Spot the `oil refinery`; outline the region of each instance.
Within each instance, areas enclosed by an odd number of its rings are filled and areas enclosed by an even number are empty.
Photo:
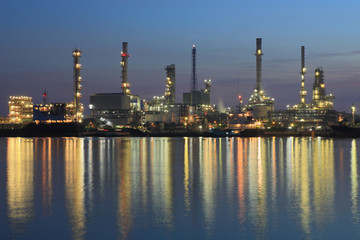
[[[337,111],[333,109],[334,95],[326,93],[324,68],[320,67],[315,68],[311,102],[306,102],[307,92],[305,88],[305,76],[307,72],[305,64],[305,47],[301,45],[300,78],[300,99],[299,103],[282,110],[274,110],[275,99],[267,95],[263,87],[262,68],[263,51],[261,38],[257,38],[255,50],[256,70],[255,86],[247,103],[243,105],[243,100],[240,95],[236,106],[221,112],[216,105],[211,102],[211,94],[212,82],[210,78],[203,81],[204,87],[199,90],[198,85],[196,62],[197,48],[193,45],[191,51],[191,68],[190,87],[189,91],[182,94],[183,102],[176,102],[176,66],[174,62],[164,67],[164,94],[155,96],[150,99],[143,99],[138,95],[132,93],[128,70],[130,56],[127,42],[122,42],[122,51],[120,55],[121,81],[118,86],[113,86],[120,91],[107,93],[94,93],[90,95],[89,116],[84,116],[84,107],[81,102],[82,78],[80,74],[82,52],[79,48],[72,51],[73,61],[73,98],[70,102],[54,103],[47,103],[46,89],[43,95],[43,103],[34,104],[30,96],[10,96],[9,103],[9,114],[7,118],[1,118],[0,129],[0,135],[21,135],[22,129],[28,128],[27,133],[29,135],[41,126],[44,136],[47,129],[55,135],[72,135],[71,131],[76,130],[76,135],[120,136],[126,135],[171,136],[252,136],[298,135],[302,136],[313,135],[333,136],[340,127],[356,127],[355,106],[351,108],[351,114]],[[65,134],[60,134],[62,127],[71,125],[76,126]],[[60,129],[55,133],[50,129]]]

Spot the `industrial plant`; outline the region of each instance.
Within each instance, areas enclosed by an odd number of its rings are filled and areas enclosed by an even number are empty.
[[[9,118],[1,118],[0,129],[0,136],[79,136],[83,130],[83,116],[84,108],[81,102],[82,78],[80,74],[81,67],[80,60],[82,53],[80,49],[75,49],[72,51],[73,61],[73,90],[74,97],[72,101],[60,103],[47,103],[47,94],[44,90],[43,97],[43,103],[34,104],[31,96],[10,96],[8,104],[9,108]]]
[[[332,126],[338,125],[343,120],[341,116],[346,117],[350,117],[347,115],[333,110],[333,102],[335,98],[332,94],[327,95],[325,89],[324,72],[321,66],[315,69],[314,78],[312,100],[310,103],[306,103],[306,97],[307,93],[305,89],[305,76],[306,72],[305,61],[305,47],[301,46],[301,63],[300,70],[301,80],[300,103],[281,111],[272,111],[269,115],[269,120],[275,125],[282,127],[286,127],[290,129],[295,129],[298,131],[305,132],[311,129],[326,129]]]
[[[256,86],[253,91],[253,93],[250,98],[248,104],[246,108],[250,109],[252,113],[254,118],[258,120],[266,120],[268,117],[268,113],[274,111],[274,98],[267,97],[262,87],[262,54],[263,56],[262,47],[262,39],[257,37],[256,42],[256,50],[255,54],[256,58]]]
[[[21,135],[21,131],[28,126],[43,126],[41,130],[57,127],[61,132],[61,127],[70,124],[76,125],[76,135],[122,136],[127,135],[171,136],[249,136],[258,135],[262,136],[291,135],[330,135],[336,132],[334,127],[344,126],[349,127],[355,127],[355,106],[352,107],[352,114],[341,113],[333,109],[334,95],[326,93],[324,71],[322,67],[315,68],[312,92],[312,98],[311,102],[306,102],[305,77],[306,73],[305,60],[305,47],[301,45],[300,78],[300,98],[299,103],[293,106],[288,105],[287,109],[281,110],[274,110],[275,99],[267,95],[263,87],[262,70],[262,63],[263,51],[261,38],[257,38],[255,51],[256,63],[256,79],[255,86],[247,103],[243,105],[243,100],[240,94],[236,106],[221,112],[215,104],[211,104],[211,93],[212,83],[211,79],[205,79],[203,87],[199,91],[197,77],[196,48],[193,44],[191,51],[191,74],[189,91],[182,94],[183,98],[182,102],[176,102],[176,65],[172,63],[164,67],[164,94],[159,96],[154,96],[150,99],[143,99],[132,92],[128,71],[129,59],[128,42],[122,42],[121,63],[121,81],[118,86],[119,92],[103,93],[94,93],[90,95],[90,116],[84,116],[84,107],[81,102],[82,78],[80,74],[82,52],[78,49],[73,49],[73,71],[74,97],[72,101],[60,103],[48,103],[46,90],[43,95],[43,103],[34,104],[30,96],[10,96],[9,103],[9,118],[1,118],[0,130],[2,135]],[[27,132],[30,136],[32,131],[37,131],[35,127]],[[17,128],[16,133],[10,131]],[[80,130],[79,125],[85,127]],[[67,135],[71,135],[69,128]]]

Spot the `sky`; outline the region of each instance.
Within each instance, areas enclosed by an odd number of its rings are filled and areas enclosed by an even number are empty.
[[[197,49],[197,76],[199,89],[204,87],[203,79],[212,79],[211,103],[232,108],[237,104],[237,95],[241,93],[246,103],[255,86],[255,54],[256,38],[262,38],[263,46],[263,86],[266,93],[275,99],[275,109],[283,109],[300,101],[300,47],[305,45],[307,73],[305,79],[305,87],[308,93],[307,102],[311,101],[314,72],[317,67],[323,66],[327,94],[331,93],[335,96],[334,109],[348,112],[352,103],[360,109],[359,89],[360,85],[360,33],[359,29],[360,17],[360,2],[354,0],[342,1],[297,1],[291,0],[283,1],[199,0],[195,1],[183,0],[146,0],[86,1],[3,0],[0,4],[0,82],[0,116],[8,115],[8,96],[17,95],[32,96],[34,104],[42,102],[42,93],[46,88],[49,102],[70,102],[73,97],[73,67],[72,50],[76,47],[81,49],[83,53],[81,60],[83,83],[82,100],[87,110],[90,95],[94,93],[121,92],[121,79],[120,54],[123,42],[128,42],[130,55],[128,73],[131,92],[146,100],[163,94],[165,90],[166,65],[176,64],[176,102],[182,102],[182,93],[190,91],[192,45],[195,44]]]

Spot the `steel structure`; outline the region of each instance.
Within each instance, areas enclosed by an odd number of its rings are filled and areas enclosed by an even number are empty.
[[[324,78],[324,72],[322,68],[323,67],[318,67],[315,71],[315,80],[313,84],[313,90],[312,107],[315,109],[330,109],[334,106],[333,105],[334,96],[330,94],[331,95],[326,95],[325,85]]]
[[[27,123],[32,121],[33,119],[33,106],[32,97],[24,96],[10,96],[8,104],[9,108],[9,119],[11,123]]]
[[[82,54],[81,50],[77,49],[76,49],[71,53],[73,54],[74,62],[74,68],[73,66],[74,72],[74,111],[74,119],[72,119],[76,122],[82,122],[82,112],[83,108],[80,102],[81,94],[82,85],[81,87],[82,78],[80,75],[81,66],[80,62],[80,58]]]
[[[203,92],[209,94],[210,94],[211,90],[211,79],[206,79],[204,80],[205,88],[204,90],[203,88]]]
[[[121,74],[122,82],[122,90],[125,95],[131,95],[130,89],[130,85],[128,82],[128,59],[130,56],[128,53],[128,44],[127,42],[123,42],[122,45],[123,51],[121,52],[122,62],[121,60],[122,72],[122,76]]]
[[[337,111],[330,109],[321,109],[323,110],[309,108],[309,109],[302,108],[300,109],[292,109],[276,111],[270,113],[270,121],[273,121],[286,127],[291,126],[291,124],[295,126],[304,126],[313,127],[320,126],[325,127],[334,125],[338,125],[339,114]]]
[[[46,88],[43,93],[43,103],[45,106],[47,99],[47,95]]]
[[[196,50],[195,45],[193,45],[192,52],[192,67],[191,84],[191,88],[190,86],[191,91],[196,91],[197,89],[197,83],[196,66]]]
[[[165,68],[167,76],[166,77],[166,82],[165,99],[165,103],[168,104],[174,104],[175,102],[175,64],[170,64],[172,65],[169,65]]]
[[[301,77],[301,83],[300,100],[300,105],[301,107],[305,107],[306,105],[306,97],[307,93],[305,89],[305,76],[306,72],[305,61],[305,47],[303,46],[301,46],[301,73],[300,71]]]

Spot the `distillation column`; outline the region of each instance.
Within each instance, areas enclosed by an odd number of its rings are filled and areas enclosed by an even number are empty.
[[[262,54],[262,40],[261,38],[257,38],[256,41],[256,54],[255,52],[256,60],[256,88],[257,92],[261,92],[262,90]]]
[[[303,46],[301,46],[301,73],[300,71],[301,77],[301,85],[300,98],[301,96],[300,104],[301,106],[305,106],[306,102],[306,97],[307,93],[305,89],[305,76],[306,72],[305,61],[305,47]]]
[[[169,65],[165,68],[167,76],[166,77],[166,89],[165,94],[166,104],[174,104],[175,102],[175,64],[170,64],[172,65]]]
[[[204,81],[205,87],[206,88],[202,91],[205,93],[210,94],[211,90],[211,79],[205,79]]]
[[[81,50],[77,49],[76,49],[71,53],[73,54],[74,62],[74,102],[75,108],[74,117],[74,121],[78,122],[82,122],[82,106],[80,103],[81,93],[80,91],[82,88],[81,84],[82,78],[80,75],[81,66],[80,62],[80,58],[82,54]]]
[[[130,56],[128,53],[128,44],[127,42],[123,42],[122,45],[123,51],[121,52],[122,62],[121,60],[122,72],[122,77],[121,75],[122,81],[122,90],[125,95],[131,95],[130,89],[130,85],[128,82],[128,59]]]
[[[191,85],[191,92],[196,91],[197,89],[197,84],[196,67],[196,50],[195,45],[193,45],[192,52],[192,68]]]

